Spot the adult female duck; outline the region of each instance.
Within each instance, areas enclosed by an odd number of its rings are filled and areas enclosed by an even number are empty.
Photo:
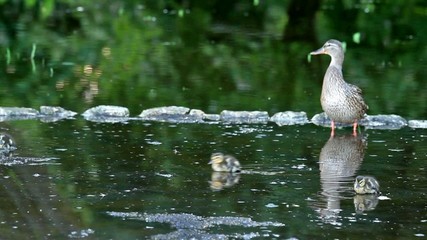
[[[344,51],[341,42],[333,39],[329,40],[319,49],[310,53],[312,55],[326,54],[331,56],[331,62],[324,76],[321,95],[321,102],[322,108],[331,120],[331,136],[334,136],[335,122],[346,123],[353,123],[353,135],[357,135],[356,131],[358,122],[364,116],[366,111],[368,108],[363,99],[361,89],[354,85],[345,82],[342,72],[342,67],[344,59]]]

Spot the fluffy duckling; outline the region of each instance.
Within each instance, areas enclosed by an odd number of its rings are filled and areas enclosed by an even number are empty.
[[[380,193],[379,188],[379,184],[375,177],[369,176],[357,176],[354,183],[354,191],[358,194],[378,194]]]
[[[207,164],[211,164],[214,171],[221,172],[240,172],[241,170],[241,166],[238,160],[234,157],[230,155],[225,155],[222,153],[213,153],[211,156],[211,161]]]
[[[14,141],[10,135],[5,133],[0,133],[0,152],[8,152],[16,150],[16,146]]]

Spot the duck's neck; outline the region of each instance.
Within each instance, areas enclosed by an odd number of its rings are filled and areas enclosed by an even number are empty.
[[[336,89],[328,86],[334,86],[342,84],[346,83],[345,82],[343,76],[342,70],[342,66],[344,57],[338,56],[340,57],[332,57],[331,60],[330,64],[325,74],[323,84],[323,88],[328,89]]]
[[[337,54],[339,55],[331,56],[331,61],[329,67],[333,67],[331,66],[338,68],[340,70],[342,70],[342,67],[344,59],[344,55],[342,54]]]

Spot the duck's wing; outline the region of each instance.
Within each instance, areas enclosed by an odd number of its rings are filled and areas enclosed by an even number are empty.
[[[352,84],[347,83],[348,88],[347,89],[351,92],[351,96],[354,96],[355,100],[360,103],[364,106],[364,107],[365,112],[368,108],[369,109],[368,105],[364,102],[362,90],[357,86]]]
[[[376,179],[370,178],[372,179],[368,179],[367,183],[367,187],[370,189],[374,190],[377,194],[380,192],[379,188],[379,184]]]
[[[351,89],[351,91],[360,95],[362,95],[362,91],[358,86],[348,83],[347,82],[347,86]]]
[[[226,162],[228,169],[229,169],[233,172],[239,171],[241,170],[241,166],[239,161],[237,159],[233,158],[228,158],[227,157]]]

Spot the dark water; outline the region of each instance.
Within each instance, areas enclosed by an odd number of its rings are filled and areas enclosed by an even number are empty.
[[[427,220],[426,188],[427,178],[424,161],[427,155],[427,130],[405,128],[401,130],[367,130],[356,138],[351,135],[351,129],[338,130],[336,138],[329,139],[329,129],[312,125],[279,127],[273,124],[263,125],[180,124],[133,121],[127,123],[101,124],[78,119],[51,123],[42,123],[34,120],[8,122],[6,127],[18,144],[18,150],[9,159],[32,158],[24,164],[3,162],[0,176],[2,189],[0,226],[2,238],[32,236],[36,238],[56,238],[78,237],[123,239],[196,237],[201,238],[235,237],[240,238],[264,237],[280,239],[294,237],[299,239],[314,238],[369,238],[374,234],[383,239],[425,237]],[[236,175],[215,176],[207,163],[211,153],[216,151],[232,154],[241,161],[244,171]],[[381,184],[381,199],[374,196],[355,196],[352,190],[354,175],[374,175]],[[234,224],[221,222],[224,217]]]

